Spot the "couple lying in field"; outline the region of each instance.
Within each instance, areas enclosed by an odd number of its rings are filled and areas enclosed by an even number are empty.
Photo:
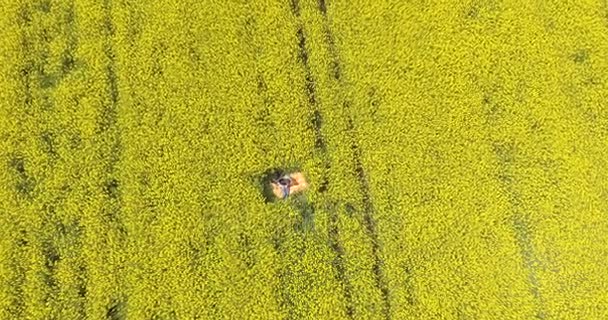
[[[291,194],[297,193],[304,190],[309,186],[304,176],[301,172],[293,172],[295,173],[285,174],[276,179],[272,179],[270,182],[272,189],[273,193],[276,197],[281,199],[285,199]]]

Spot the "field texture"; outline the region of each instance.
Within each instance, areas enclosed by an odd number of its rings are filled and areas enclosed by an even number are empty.
[[[0,319],[18,319],[608,319],[608,4],[602,0],[416,0],[140,0],[1,0],[0,9]],[[261,192],[265,172],[276,168],[300,168],[311,184],[309,191],[282,201],[267,202]]]

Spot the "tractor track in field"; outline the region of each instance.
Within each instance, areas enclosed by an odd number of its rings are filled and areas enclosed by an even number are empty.
[[[23,4],[19,10],[18,22],[21,34],[20,35],[22,57],[24,65],[20,71],[21,84],[23,88],[23,97],[24,117],[30,117],[36,114],[34,103],[34,95],[33,91],[35,86],[34,78],[36,74],[36,67],[35,60],[30,53],[33,52],[33,43],[35,41],[30,30],[34,18],[30,6]],[[13,298],[8,308],[8,313],[17,318],[22,318],[26,307],[24,287],[26,283],[26,268],[17,262],[27,259],[27,250],[30,245],[29,233],[26,226],[19,229],[20,235],[15,243],[16,247],[15,251],[14,268],[12,282],[15,289]],[[29,173],[26,166],[28,161],[20,152],[12,155],[9,163],[9,167],[17,178],[16,180],[15,191],[21,200],[29,202],[34,200],[33,192],[37,183],[36,179]],[[23,121],[26,119],[18,119]]]
[[[299,5],[299,0],[291,0],[291,5],[292,13],[298,21],[298,28],[296,32],[296,36],[298,40],[298,60],[303,66],[305,73],[305,88],[309,106],[312,110],[312,117],[310,123],[315,135],[315,147],[321,155],[326,155],[326,143],[325,138],[321,130],[323,121],[321,111],[319,108],[316,90],[316,85],[309,61],[309,53],[306,42],[307,41],[303,24],[301,21],[301,9]],[[325,192],[327,187],[327,179],[324,175],[322,182],[320,184],[320,192]],[[326,170],[329,170],[329,162],[325,161],[324,165]]]
[[[319,184],[318,193],[324,193],[327,191],[329,182],[327,175],[331,167],[330,161],[327,151],[326,141],[322,132],[323,118],[319,105],[316,90],[316,85],[310,65],[306,34],[302,20],[300,4],[299,0],[290,0],[292,14],[298,22],[298,26],[296,34],[298,49],[298,60],[303,67],[305,74],[305,89],[307,98],[308,108],[312,109],[312,117],[310,121],[310,127],[314,134],[314,147],[317,153],[320,155],[324,171]],[[330,224],[328,233],[330,245],[335,254],[333,265],[336,272],[336,278],[342,286],[343,295],[345,300],[345,312],[349,318],[353,318],[354,314],[354,305],[352,299],[352,286],[346,274],[346,268],[344,264],[345,251],[340,241],[339,229],[337,228],[338,216],[336,210],[330,210]],[[315,211],[314,206],[311,210]]]
[[[353,119],[352,108],[352,102],[346,98],[343,103],[343,109],[344,113],[347,118],[347,131],[351,141],[351,148],[356,176],[359,183],[359,188],[363,198],[363,223],[367,233],[371,240],[373,260],[374,258],[373,271],[377,287],[381,293],[383,306],[382,307],[382,314],[385,319],[391,319],[391,313],[390,294],[384,270],[383,271],[384,262],[381,256],[381,250],[377,228],[377,224],[374,217],[375,209],[371,195],[368,176],[365,171],[362,159],[361,149],[357,141],[357,134]],[[343,78],[343,68],[340,59],[334,36],[329,24],[329,20],[327,10],[327,4],[325,0],[318,0],[318,10],[323,18],[323,26],[325,38],[331,59],[330,66],[330,75],[343,89],[345,85]]]
[[[28,174],[26,169],[27,159],[18,154],[11,159],[11,164],[18,177],[17,192],[29,201],[41,199],[35,194],[37,181],[46,179],[46,175],[53,176],[56,162],[62,161],[58,146],[58,139],[65,130],[46,120],[45,114],[54,113],[56,108],[51,94],[65,77],[69,75],[76,66],[74,52],[78,45],[78,39],[76,35],[74,17],[74,1],[69,1],[66,6],[56,6],[49,0],[45,0],[32,5],[23,5],[20,9],[18,19],[21,30],[21,48],[24,55],[24,66],[20,72],[24,91],[24,100],[25,114],[45,129],[38,136],[38,146],[48,163],[49,172],[44,176],[37,179]],[[66,184],[61,188],[60,193],[43,203],[41,214],[45,224],[40,236],[41,254],[44,258],[42,280],[49,289],[43,298],[46,304],[59,304],[56,295],[61,289],[58,282],[56,272],[57,263],[64,259],[60,251],[60,238],[74,245],[77,252],[81,252],[82,242],[82,234],[78,219],[66,224],[57,217],[57,209],[61,207],[64,200],[70,196],[71,188]],[[80,298],[75,309],[80,317],[86,318],[86,284],[87,272],[83,262],[79,260],[78,265],[74,267],[80,272],[75,282],[74,290]],[[66,36],[65,48],[58,58],[51,56],[49,43],[55,38],[57,33]],[[32,22],[36,19],[52,19],[59,28],[53,32],[47,28],[37,29],[37,25]],[[17,246],[23,248],[28,246],[27,232],[23,232],[23,237],[18,240]],[[50,67],[52,59],[59,59],[60,69],[55,71]],[[18,284],[18,296],[23,294]],[[22,301],[17,301],[16,305],[23,305]],[[46,194],[51,191],[38,190]],[[36,28],[28,32],[24,31],[31,28]],[[42,46],[35,46],[40,41]]]
[[[254,35],[257,30],[257,22],[254,16],[250,14],[245,20],[245,29],[244,33],[246,37],[246,41],[251,44],[253,59],[256,63],[256,93],[261,102],[262,108],[253,115],[252,119],[256,123],[256,127],[261,128],[264,133],[272,136],[272,141],[267,141],[270,139],[257,139],[256,143],[259,147],[260,152],[264,155],[268,154],[269,150],[277,142],[274,133],[276,129],[276,125],[271,117],[271,113],[274,103],[271,95],[268,91],[268,85],[265,79],[264,74],[257,65],[261,58],[261,53],[263,49],[258,43],[256,43]]]
[[[75,0],[71,0],[63,12],[64,30],[67,36],[67,45],[61,56],[61,69],[60,73],[62,78],[71,73],[77,66],[75,53],[79,44],[76,27],[75,16]],[[87,318],[86,309],[86,298],[88,290],[86,283],[88,276],[88,270],[85,262],[80,259],[78,265],[74,267],[78,270],[78,275],[75,286],[76,292],[79,297],[77,307],[78,314],[82,319]],[[64,237],[73,239],[75,246],[82,253],[83,239],[82,228],[78,219],[67,225],[60,222],[56,225],[57,231]],[[67,185],[62,188],[65,193],[65,197],[68,197],[71,188]]]
[[[11,262],[11,275],[10,282],[14,288],[12,292],[13,294],[12,298],[6,310],[7,314],[11,314],[17,318],[22,318],[25,307],[24,294],[24,285],[26,282],[26,267],[18,262],[27,260],[26,252],[30,242],[28,235],[27,227],[20,225],[19,221],[15,221],[16,227],[18,230],[18,235],[14,237],[13,250]],[[9,160],[8,167],[12,174],[19,180],[27,179],[27,174],[25,170],[23,159],[19,156],[13,155],[11,160]],[[19,193],[18,186],[15,191]]]
[[[103,23],[104,43],[103,54],[107,60],[105,68],[106,88],[107,99],[102,102],[101,116],[98,120],[98,134],[107,138],[102,140],[99,151],[101,159],[108,159],[105,168],[102,191],[105,197],[103,210],[104,222],[110,230],[114,230],[118,233],[120,243],[124,244],[127,240],[127,231],[122,220],[122,205],[121,182],[117,176],[116,167],[121,159],[122,145],[118,120],[119,88],[116,61],[116,55],[113,45],[113,38],[115,34],[115,26],[112,19],[112,12],[113,4],[112,0],[104,0],[102,4],[104,15]],[[106,317],[114,320],[125,319],[127,299],[120,289],[111,294],[112,301],[106,308]]]
[[[104,14],[104,48],[103,53],[108,61],[106,68],[107,93],[109,96],[109,101],[104,101],[103,105],[102,114],[99,123],[99,129],[101,133],[105,133],[117,125],[117,108],[119,96],[118,93],[118,83],[116,69],[116,58],[112,43],[112,39],[115,33],[115,27],[112,21],[112,16],[111,12],[112,8],[112,0],[104,0],[103,6]],[[114,154],[110,161],[114,164],[117,160]]]
[[[116,70],[116,59],[114,50],[112,44],[112,38],[115,32],[111,14],[111,10],[112,4],[111,0],[105,0],[103,5],[104,13],[104,30],[105,41],[103,53],[107,60],[106,71],[107,92],[108,100],[103,102],[100,118],[98,120],[98,134],[107,138],[103,140],[107,145],[102,146],[99,151],[101,159],[108,159],[105,168],[105,180],[102,189],[103,193],[111,204],[109,211],[105,212],[106,216],[112,223],[116,223],[119,233],[126,237],[126,231],[120,219],[120,209],[122,201],[120,191],[120,182],[116,176],[116,165],[119,163],[122,150],[122,144],[118,122],[118,117],[117,110],[119,101],[118,80]]]
[[[344,261],[345,250],[340,241],[338,223],[338,216],[335,210],[330,210],[329,238],[330,246],[336,255],[333,262],[333,265],[336,271],[337,280],[344,285],[344,296],[346,304],[346,314],[350,319],[354,318],[354,306],[352,296],[353,289],[346,274],[346,269]]]
[[[499,163],[499,168],[498,179],[504,191],[508,197],[509,203],[512,209],[511,220],[516,242],[519,248],[523,266],[527,273],[527,281],[530,292],[536,304],[536,310],[535,319],[547,319],[544,298],[540,290],[540,286],[538,276],[538,268],[539,262],[535,252],[536,251],[533,244],[531,224],[529,214],[525,212],[522,196],[515,186],[516,181],[512,169],[514,164],[517,151],[516,146],[510,142],[506,142],[494,141],[492,144],[495,156]]]
[[[24,97],[24,101],[25,113],[28,114],[33,113],[33,99],[31,78],[34,72],[34,62],[32,58],[24,57],[25,64],[20,71],[20,77],[24,91],[23,93]],[[31,36],[24,29],[31,27],[32,20],[33,18],[30,9],[24,4],[19,10],[18,23],[21,31],[20,40],[21,42],[20,47],[23,54],[31,52],[32,48],[31,42],[32,42]]]
[[[52,57],[49,43],[53,40],[54,35],[52,31],[35,23],[37,19],[48,19],[51,15],[51,1],[47,0],[34,4],[24,4],[19,8],[17,20],[21,31],[21,47],[24,65],[20,72],[24,96],[23,104],[25,117],[46,129],[38,133],[37,145],[48,165],[49,172],[41,177],[33,177],[27,170],[28,159],[19,153],[11,156],[9,166],[17,178],[16,191],[20,198],[28,203],[41,201],[40,193],[47,194],[46,190],[38,190],[37,185],[46,179],[48,175],[53,175],[56,162],[61,160],[57,148],[57,132],[61,132],[62,127],[54,130],[47,128],[52,125],[45,116],[55,111],[55,107],[50,91],[54,90],[61,80],[71,69],[63,67],[60,71],[52,72],[50,66]],[[46,227],[39,233],[40,253],[44,258],[41,274],[41,280],[47,287],[43,299],[45,304],[52,305],[57,303],[57,294],[60,290],[56,273],[56,264],[63,258],[59,252],[58,241],[59,235],[76,243],[80,243],[80,234],[65,233],[66,228],[57,217],[55,204],[67,196],[67,191],[58,196],[52,196],[53,200],[44,201],[41,216],[46,226],[52,226],[51,231]],[[25,307],[22,288],[26,279],[20,276],[15,279],[15,297],[9,307],[11,315],[20,317]],[[69,6],[58,22],[61,27],[59,32],[67,33],[69,40],[73,44],[73,20],[68,19],[73,15],[73,6]],[[15,244],[17,256],[28,247],[27,231],[23,229]],[[80,304],[78,312],[84,317],[84,304]],[[23,271],[16,263],[15,269]],[[74,47],[68,44],[68,51]],[[76,280],[76,285],[81,286],[80,282]],[[39,42],[42,46],[35,46]],[[28,119],[21,119],[25,123]],[[69,187],[62,190],[69,191]]]

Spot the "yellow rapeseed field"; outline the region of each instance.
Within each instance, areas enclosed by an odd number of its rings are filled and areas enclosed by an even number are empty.
[[[372,0],[1,0],[0,11],[0,319],[291,319],[608,319],[608,2],[601,0]],[[268,174],[276,170],[301,170],[310,184],[309,190],[280,201],[266,198]]]

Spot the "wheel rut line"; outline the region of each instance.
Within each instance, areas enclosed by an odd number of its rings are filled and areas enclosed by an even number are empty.
[[[381,256],[381,250],[377,228],[377,224],[374,217],[375,213],[375,208],[372,199],[368,177],[365,171],[362,159],[361,149],[357,141],[357,133],[354,124],[352,109],[352,104],[349,99],[345,99],[343,103],[343,109],[344,113],[347,118],[347,131],[351,141],[351,148],[353,155],[353,160],[360,191],[363,197],[363,221],[367,234],[371,238],[372,248],[372,252],[374,263],[372,268],[374,273],[377,288],[380,290],[382,298],[383,308],[382,312],[385,319],[391,319],[391,312],[390,293],[384,270],[383,271],[384,262]],[[333,79],[340,85],[341,91],[345,91],[345,84],[343,78],[343,70],[334,36],[329,24],[329,20],[327,10],[327,5],[325,0],[318,0],[318,10],[323,18],[323,28],[328,49],[331,57],[330,68],[330,73]]]
[[[310,127],[314,130],[315,149],[325,158],[327,155],[327,151],[325,138],[322,132],[323,119],[316,94],[316,84],[309,62],[309,55],[306,43],[306,38],[302,24],[298,28],[296,35],[298,39],[298,43],[299,53],[298,57],[304,68],[305,72],[305,88],[308,99],[308,104],[312,111],[312,118],[310,122]],[[324,176],[320,185],[325,187],[321,192],[324,192],[327,184],[327,177]],[[330,168],[329,160],[324,160],[324,165],[326,170]]]
[[[331,74],[334,79],[342,84],[342,68],[334,36],[329,24],[329,19],[327,13],[327,6],[325,0],[318,0],[318,9],[321,14],[323,18],[323,30],[324,34],[331,58],[330,66],[331,68]]]
[[[79,44],[77,35],[75,19],[75,0],[70,1],[68,6],[64,13],[65,24],[66,24],[67,45],[62,54],[62,61],[61,76],[64,77],[70,73],[76,67],[75,52]]]
[[[301,9],[299,0],[290,0],[290,5],[292,13],[298,24],[296,34],[298,50],[298,60],[301,64],[304,70],[304,76],[305,88],[307,99],[307,107],[311,109],[312,115],[309,123],[311,129],[314,133],[314,148],[316,152],[320,157],[324,171],[321,177],[318,190],[319,193],[325,193],[328,188],[329,180],[327,175],[331,167],[331,163],[327,149],[326,140],[322,132],[323,120],[323,116],[319,104],[316,91],[316,84],[310,64],[305,31],[301,15]],[[345,302],[345,312],[349,319],[354,318],[354,304],[352,298],[352,286],[346,274],[346,268],[344,264],[345,251],[343,246],[340,241],[339,230],[337,224],[339,218],[335,210],[330,210],[330,219],[332,223],[328,233],[330,245],[335,254],[333,262],[337,280],[341,283]]]
[[[14,316],[18,319],[22,317],[23,311],[26,307],[24,299],[24,285],[26,282],[26,270],[25,266],[19,264],[18,262],[23,260],[19,258],[28,259],[19,248],[15,250],[14,259],[11,259],[10,267],[12,275],[10,278],[14,288],[12,293],[14,293],[8,306],[4,309],[10,314]],[[17,239],[15,246],[22,247],[27,246],[27,240],[21,239]]]
[[[58,56],[51,56],[49,42],[53,40],[55,36],[43,28],[41,31],[43,44],[37,53],[42,57],[38,63],[35,58],[28,62],[30,72],[24,72],[28,77],[37,76],[39,81],[33,83],[33,87],[41,92],[41,113],[55,113],[51,92],[55,91],[63,79],[67,75],[76,67],[75,63],[74,54],[78,46],[78,38],[75,29],[75,5],[73,0],[65,6],[57,6],[57,12],[53,15],[53,4],[50,0],[42,3],[34,13],[41,14],[43,19],[50,19],[60,27],[55,32],[59,35],[65,36],[64,49]],[[65,258],[61,255],[60,238],[76,243],[76,251],[82,251],[82,233],[78,231],[78,218],[74,224],[66,225],[57,217],[56,210],[69,195],[70,187],[66,185],[61,190],[61,195],[54,196],[43,204],[43,216],[46,222],[41,237],[41,254],[45,258],[43,266],[43,281],[50,288],[49,293],[44,299],[48,303],[55,303],[56,295],[61,288],[57,280],[56,264]],[[50,126],[39,134],[39,147],[45,153],[52,169],[57,161],[61,161],[61,155],[57,147],[57,140],[65,128],[43,120],[41,126]],[[80,273],[75,283],[75,289],[80,297],[84,298],[87,290],[86,285],[87,272],[84,264],[81,260],[77,262]],[[77,304],[77,311],[79,315],[86,318],[86,301],[81,298]],[[61,67],[57,70],[46,71],[51,59],[58,59]],[[30,24],[33,19],[27,16],[28,9],[23,9],[24,25]],[[25,39],[23,41],[25,50],[32,41]],[[31,79],[29,88],[31,91]],[[48,175],[54,175],[53,171]]]
[[[115,27],[112,21],[112,0],[104,0],[103,4],[104,16],[103,25],[104,23],[104,44],[103,51],[104,55],[108,61],[105,67],[106,71],[106,78],[108,87],[107,92],[109,96],[109,101],[104,104],[104,109],[103,111],[108,113],[103,115],[107,119],[107,123],[102,123],[101,128],[103,133],[112,127],[116,125],[117,115],[117,108],[119,97],[118,82],[116,68],[116,56],[113,47],[113,43],[112,39],[115,34]]]
[[[538,261],[533,243],[532,234],[529,218],[529,214],[525,213],[522,207],[523,203],[522,196],[515,188],[514,184],[516,179],[512,171],[513,164],[515,160],[517,150],[513,144],[493,140],[492,144],[495,156],[499,163],[499,169],[498,176],[499,182],[509,199],[508,200],[513,212],[510,217],[515,238],[520,254],[524,268],[527,272],[527,282],[529,286],[529,290],[536,304],[536,311],[535,318],[540,319],[547,319],[544,298],[540,289],[537,267]]]
[[[41,101],[48,104],[48,94],[44,92],[48,83],[45,71],[48,64],[48,57],[49,45],[45,41],[40,47],[36,46],[36,42],[41,41],[37,38],[49,41],[47,29],[38,29],[34,21],[37,8],[23,3],[18,10],[17,23],[19,27],[22,55],[20,61],[23,65],[19,72],[23,93],[24,114],[16,120],[26,122],[32,122],[39,126],[44,126],[46,122],[40,119],[40,115],[48,112],[35,103]],[[41,280],[50,289],[41,296],[45,303],[52,301],[58,289],[54,264],[59,258],[56,246],[43,230],[36,230],[33,240],[42,246],[35,251],[45,258],[40,270]],[[39,198],[40,191],[37,186],[42,178],[32,176],[27,169],[27,160],[20,151],[10,155],[8,166],[11,172],[16,179],[15,190],[20,199],[27,207]],[[28,280],[23,275],[25,270],[15,259],[12,264],[14,274],[13,278],[15,286],[14,294],[7,309],[13,316],[20,318],[26,308],[23,288]],[[18,224],[17,227],[20,231],[20,235],[15,242],[13,249],[16,256],[23,256],[30,244],[27,238],[28,231]],[[47,155],[56,153],[51,142],[51,136],[45,132],[40,136],[39,145]],[[41,90],[43,94],[34,94]],[[48,159],[52,166],[52,157]]]
[[[109,146],[108,150],[99,150],[102,157],[109,160],[105,168],[105,180],[102,190],[105,195],[110,201],[109,215],[110,221],[118,223],[118,231],[125,236],[125,229],[118,217],[122,201],[120,183],[116,176],[116,167],[121,158],[122,144],[118,122],[118,115],[117,111],[119,99],[118,79],[116,69],[116,58],[112,43],[112,38],[115,32],[112,20],[112,0],[104,0],[103,4],[104,16],[104,21],[105,41],[103,53],[107,60],[106,70],[106,74],[108,101],[102,102],[102,110],[101,119],[99,119],[99,134],[107,136],[109,141]]]
[[[26,30],[26,28],[30,28],[33,19],[31,10],[28,5],[22,5],[19,11],[18,22],[20,29],[20,45],[21,49],[24,54],[23,58],[25,62],[23,68],[21,68],[20,73],[21,82],[24,89],[24,101],[25,110],[28,115],[33,115],[33,99],[32,78],[35,72],[35,59],[26,53],[33,52],[32,43],[33,41],[30,35]]]
[[[323,194],[327,189],[328,181],[327,172],[331,167],[327,152],[326,140],[322,132],[323,118],[318,102],[316,91],[316,84],[309,61],[309,54],[306,42],[307,42],[304,28],[301,16],[299,0],[291,0],[291,5],[292,13],[298,22],[298,27],[296,32],[296,36],[298,40],[298,59],[302,65],[305,72],[305,85],[306,95],[308,99],[308,106],[312,111],[312,116],[310,120],[310,127],[314,133],[315,149],[322,158],[322,164],[325,171],[321,178],[320,186],[318,191]]]
[[[261,101],[263,106],[262,110],[254,114],[253,120],[256,124],[256,126],[263,129],[262,131],[266,134],[271,134],[274,139],[273,133],[277,127],[271,117],[272,103],[271,99],[269,97],[268,88],[266,82],[262,73],[258,72],[256,76],[257,88],[256,92],[258,96]],[[262,139],[258,139],[257,145],[260,147],[260,151],[265,155],[269,152],[268,148],[271,147],[266,144],[266,140]]]
[[[261,60],[260,53],[263,49],[255,40],[255,34],[257,31],[257,24],[254,14],[249,14],[245,21],[246,33],[246,41],[252,44],[253,50],[253,58],[255,62],[256,76],[256,92],[263,106],[262,110],[256,113],[253,118],[258,128],[263,128],[262,130],[265,134],[272,133],[275,131],[276,126],[271,117],[273,102],[268,91],[268,86],[265,79],[264,74],[260,69],[259,61]],[[257,141],[263,154],[267,154],[269,147],[264,139],[262,139]]]
[[[335,254],[333,265],[336,270],[336,278],[344,287],[344,296],[346,304],[346,313],[349,319],[353,319],[355,314],[352,296],[353,288],[346,274],[346,268],[344,265],[345,250],[340,241],[340,238],[338,224],[338,217],[337,213],[330,209],[330,223],[329,234],[330,246]]]
[[[61,68],[58,75],[62,79],[72,73],[77,66],[76,61],[76,52],[79,45],[79,41],[76,26],[76,17],[75,0],[71,0],[64,9],[62,17],[63,29],[67,39],[67,43],[61,55]],[[86,282],[89,276],[86,262],[82,258],[83,236],[79,220],[75,220],[73,225],[68,226],[70,232],[66,234],[66,226],[60,221],[55,221],[58,226],[59,232],[73,239],[77,244],[76,246],[78,253],[79,251],[76,269],[79,271],[75,286],[78,297],[77,308],[77,312],[81,318],[87,318],[86,303],[86,297],[88,290]]]
[[[32,58],[24,57],[26,63],[20,71],[20,77],[24,91],[24,104],[26,113],[33,112],[33,99],[31,78],[34,71],[34,61]],[[21,44],[20,44],[22,52],[26,53],[31,52],[31,40],[27,33],[24,29],[30,25],[32,20],[31,14],[29,10],[25,5],[20,10],[19,17],[19,21],[21,32],[20,38]]]
[[[362,161],[361,149],[355,139],[356,133],[352,119],[349,115],[347,129],[351,136],[351,147],[353,154],[353,159],[356,173],[359,184],[360,191],[363,197],[363,221],[367,234],[371,238],[372,254],[374,261],[372,268],[375,278],[377,288],[380,290],[383,302],[383,315],[385,319],[391,319],[390,293],[383,268],[384,262],[381,256],[381,250],[377,227],[377,223],[374,217],[375,213],[375,208],[372,199],[368,179]],[[350,108],[348,102],[345,102],[345,110]]]
[[[115,34],[115,27],[112,20],[112,14],[113,4],[112,0],[104,0],[101,6],[104,14],[103,23],[104,42],[103,47],[103,54],[107,61],[105,68],[106,90],[106,99],[102,103],[102,108],[98,126],[98,134],[107,137],[107,146],[100,146],[99,151],[101,157],[108,160],[104,170],[102,190],[104,197],[104,224],[111,230],[115,230],[118,234],[120,243],[126,243],[128,235],[122,216],[122,205],[121,182],[117,176],[116,166],[121,161],[122,143],[118,121],[118,105],[120,101],[119,87],[117,71],[116,53],[113,47],[113,38]],[[106,317],[110,319],[126,319],[128,298],[121,289],[112,292],[112,301],[106,307]]]

